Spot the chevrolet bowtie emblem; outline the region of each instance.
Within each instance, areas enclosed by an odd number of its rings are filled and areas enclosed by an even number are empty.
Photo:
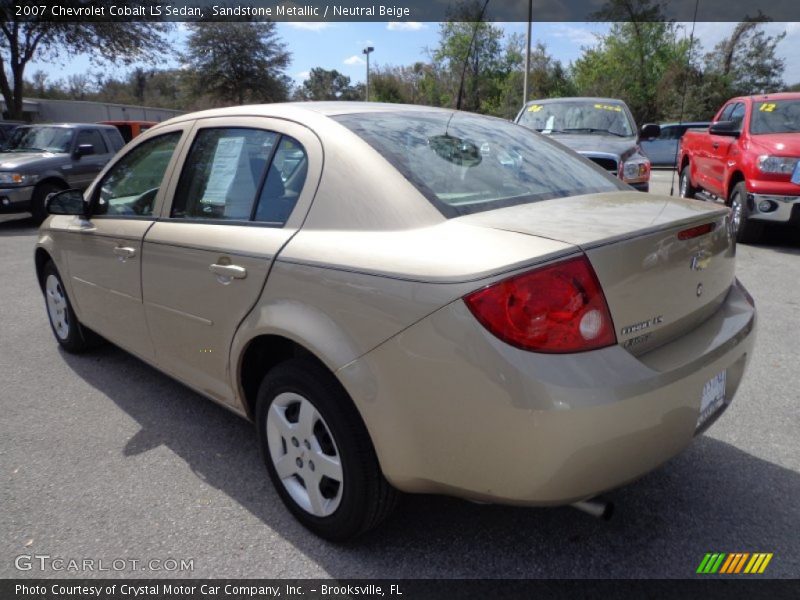
[[[691,270],[696,271],[700,271],[706,269],[710,263],[711,259],[711,254],[706,251],[701,251],[694,255],[691,260],[690,265]]]

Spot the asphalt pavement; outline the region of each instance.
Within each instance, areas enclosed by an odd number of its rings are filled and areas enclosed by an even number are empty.
[[[271,486],[259,457],[251,425],[111,345],[79,357],[60,352],[48,326],[44,305],[34,277],[33,254],[36,230],[28,219],[0,216],[0,577],[130,576],[147,577],[379,577],[386,578],[691,577],[706,552],[773,552],[765,577],[800,577],[800,391],[800,231],[771,231],[764,244],[738,247],[738,274],[756,300],[760,315],[758,340],[750,368],[731,407],[711,429],[661,469],[607,496],[616,504],[616,516],[607,523],[570,508],[533,509],[478,505],[445,497],[407,496],[395,514],[378,530],[345,547],[327,543],[308,533],[287,513]],[[126,564],[120,571],[56,571],[51,558],[103,561],[104,566]],[[140,561],[161,560],[162,569],[174,566],[168,559],[193,561],[191,571],[143,570]],[[656,172],[654,191],[669,192],[669,172]],[[42,571],[41,559],[27,560],[24,556],[49,556]]]

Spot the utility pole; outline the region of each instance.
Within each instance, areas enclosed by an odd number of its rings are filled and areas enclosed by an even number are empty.
[[[370,91],[370,78],[369,59],[370,53],[374,52],[374,47],[368,46],[361,51],[366,57],[366,101],[368,102],[370,98],[369,89]]]
[[[528,83],[530,66],[531,48],[532,9],[532,0],[529,0],[528,5],[527,35],[526,40],[526,50],[524,67],[523,98],[523,106],[527,105],[528,95]]]

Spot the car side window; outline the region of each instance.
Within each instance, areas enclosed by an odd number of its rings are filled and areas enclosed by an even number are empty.
[[[95,154],[104,154],[108,153],[107,147],[98,129],[83,129],[78,132],[76,143],[76,148],[82,145],[92,145]]]
[[[120,216],[147,216],[152,215],[154,201],[168,165],[182,133],[178,131],[152,138],[136,146],[111,167],[99,185],[99,193],[96,204],[93,209],[92,214]]]
[[[732,110],[729,117],[729,120],[734,122],[740,130],[745,114],[745,105],[742,103],[737,103]]]
[[[304,185],[308,169],[308,160],[304,149],[298,141],[288,136],[283,136],[274,155],[264,186],[260,195],[255,217],[256,221],[280,225],[285,224],[295,205]]]
[[[244,128],[211,128],[199,130],[188,155],[176,189],[170,216],[176,218],[248,221],[251,217],[258,192],[264,185],[267,168],[279,137],[277,133],[263,130]]]
[[[730,116],[732,111],[734,107],[734,103],[726,105],[719,117],[718,121],[725,121],[730,120]]]

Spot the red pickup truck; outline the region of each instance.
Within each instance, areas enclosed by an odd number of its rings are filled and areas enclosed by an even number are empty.
[[[755,242],[760,236],[765,223],[790,223],[800,228],[800,93],[778,93],[730,99],[719,111],[707,131],[687,131],[682,140],[679,156],[680,176],[679,195],[723,202],[732,208],[732,222],[738,241]]]

